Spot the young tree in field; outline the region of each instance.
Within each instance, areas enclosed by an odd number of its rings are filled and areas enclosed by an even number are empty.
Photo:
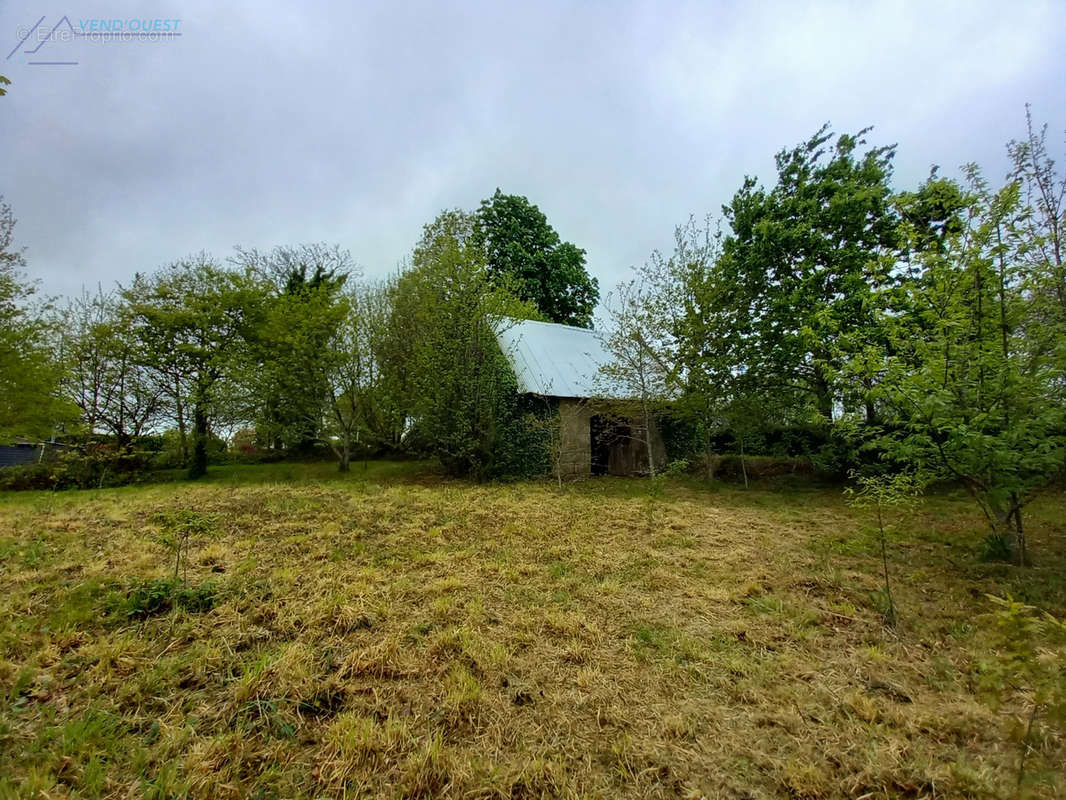
[[[192,457],[189,469],[190,479],[205,475],[207,466],[207,442],[214,422],[239,418],[243,402],[236,390],[241,386],[249,363],[249,345],[260,322],[266,294],[264,283],[248,272],[227,271],[205,254],[176,263],[151,276],[137,275],[132,285],[121,292],[132,314],[132,330],[138,341],[138,351],[143,354],[143,365],[151,369],[171,402],[183,439],[188,412],[192,417]]]
[[[483,201],[476,214],[475,238],[485,251],[486,265],[490,278],[498,282],[506,278],[504,285],[521,299],[533,303],[544,317],[550,321],[585,327],[591,326],[593,310],[599,297],[597,280],[589,276],[585,267],[585,251],[568,242],[563,242],[538,207],[522,196],[502,194],[498,188],[493,196]]]
[[[65,392],[81,410],[82,421],[89,433],[102,432],[112,435],[120,447],[126,447],[148,430],[163,411],[162,387],[145,364],[145,357],[136,350],[138,342],[132,331],[132,316],[117,295],[100,290],[95,294],[84,293],[69,303],[65,315],[65,326],[62,334],[63,356],[68,366],[64,381]]]
[[[602,342],[613,360],[601,367],[600,381],[603,394],[609,398],[620,399],[633,407],[633,416],[642,422],[638,437],[645,448],[650,477],[656,476],[654,447],[655,413],[672,397],[675,376],[674,353],[665,306],[660,302],[669,299],[656,294],[646,277],[622,283],[605,303],[608,315]]]
[[[77,409],[61,395],[62,366],[54,357],[50,345],[53,337],[44,310],[31,305],[36,288],[19,272],[25,265],[24,252],[14,246],[14,229],[16,221],[10,207],[0,199],[0,437],[48,438],[58,428],[77,420]]]
[[[994,656],[982,664],[978,689],[999,713],[1011,721],[1008,730],[1018,749],[1018,759],[1015,776],[1015,797],[1030,797],[1023,790],[1028,778],[1040,778],[1029,773],[1033,766],[1043,766],[1045,774],[1061,770],[1061,759],[1055,749],[1040,745],[1066,733],[1066,621],[1008,596],[1004,598],[988,595],[996,609],[989,615],[993,630],[989,651]],[[1021,703],[1020,713],[1011,713],[1011,705]]]
[[[487,273],[483,248],[476,242],[474,217],[459,210],[444,212],[426,227],[412,257],[411,269],[399,277],[393,290],[394,320],[410,327],[397,333],[410,339],[408,370],[408,411],[448,472],[486,477],[496,466],[497,447],[502,443],[501,431],[513,410],[511,404],[515,395],[515,379],[496,341],[494,329],[510,317],[536,317],[536,310],[518,300]]]
[[[917,505],[926,482],[920,474],[906,471],[865,476],[853,474],[857,486],[845,489],[846,502],[856,508],[874,510],[878,529],[884,584],[884,620],[893,627],[898,620],[898,611],[892,594],[888,558],[888,534],[892,529],[892,515],[903,515]]]
[[[888,432],[879,443],[890,459],[919,468],[928,467],[961,484],[978,503],[990,524],[992,545],[1011,549],[1019,565],[1030,562],[1023,517],[1024,506],[1062,471],[1066,454],[1066,410],[1056,399],[1064,366],[1054,351],[1033,347],[1028,332],[1039,325],[1040,304],[1032,302],[1026,287],[1027,273],[1020,256],[1031,245],[1023,223],[1028,216],[1020,201],[1019,184],[1013,181],[997,193],[990,190],[975,167],[970,167],[968,205],[961,231],[947,236],[942,249],[925,251],[920,277],[909,283],[908,314],[884,319],[891,344],[879,376],[883,401],[890,414]]]

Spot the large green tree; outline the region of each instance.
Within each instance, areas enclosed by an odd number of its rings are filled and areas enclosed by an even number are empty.
[[[34,439],[47,438],[58,429],[77,420],[77,409],[61,395],[60,382],[63,376],[62,364],[54,357],[52,345],[54,338],[45,307],[34,305],[35,286],[20,272],[26,263],[23,251],[14,246],[14,230],[16,222],[11,207],[0,199],[0,438],[24,437]]]
[[[163,410],[163,392],[159,382],[145,363],[144,353],[138,352],[138,339],[132,333],[132,317],[127,306],[116,293],[99,290],[94,294],[85,292],[70,302],[64,312],[65,324],[61,333],[62,353],[66,366],[63,384],[65,394],[81,409],[81,419],[89,434],[104,433],[112,436],[120,447],[128,446],[159,420]]]
[[[563,242],[540,209],[522,196],[503,194],[498,188],[491,198],[483,200],[476,214],[475,238],[484,249],[488,273],[493,280],[507,279],[509,288],[522,299],[534,304],[549,321],[585,327],[591,326],[593,310],[599,297],[597,280],[588,274],[585,265],[585,251],[570,242]]]
[[[670,404],[676,416],[687,419],[703,444],[707,478],[714,479],[716,460],[712,445],[716,433],[724,429],[731,431],[743,450],[744,439],[761,430],[785,422],[788,414],[788,393],[766,391],[744,367],[749,343],[745,335],[742,311],[731,307],[736,296],[728,266],[722,259],[722,231],[716,222],[709,218],[701,222],[693,219],[675,229],[675,249],[668,257],[656,252],[641,272],[653,291],[651,307],[658,325],[666,330],[662,349],[672,360],[671,388],[676,395]]]
[[[735,350],[734,370],[745,373],[763,392],[791,398],[794,408],[808,407],[830,421],[837,405],[864,407],[868,418],[875,416],[869,387],[852,387],[841,379],[842,368],[855,341],[856,331],[877,335],[873,325],[873,301],[879,287],[892,283],[899,244],[898,223],[889,186],[894,146],[874,147],[860,153],[866,131],[835,136],[825,126],[807,141],[776,156],[777,182],[769,191],[749,177],[723,211],[732,232],[724,239],[723,253],[705,286],[696,290],[702,313],[718,318],[714,328],[731,330],[730,341]]]
[[[344,316],[342,289],[357,269],[349,252],[335,245],[314,243],[294,246],[280,246],[268,251],[238,248],[233,261],[272,287],[261,324],[254,337],[252,354],[256,367],[249,375],[257,433],[277,448],[286,447],[307,451],[320,439],[322,401],[329,394],[330,345]]]
[[[138,339],[138,352],[143,354],[144,365],[154,371],[162,392],[169,398],[173,415],[184,439],[190,415],[193,449],[188,473],[192,479],[204,475],[207,467],[207,443],[214,424],[239,421],[247,409],[247,398],[242,395],[251,361],[250,345],[261,322],[268,289],[252,272],[225,269],[208,255],[202,254],[173,264],[152,275],[137,275],[131,286],[121,292],[130,309],[133,333]]]
[[[997,551],[1011,550],[1020,565],[1029,561],[1022,510],[1035,494],[1062,472],[1066,455],[1066,411],[1059,399],[1064,365],[1058,348],[1041,346],[1046,334],[1031,332],[1048,323],[1043,304],[1035,299],[1025,258],[1033,243],[1027,223],[1031,212],[1021,200],[1021,183],[1013,180],[997,192],[990,189],[976,168],[970,166],[963,225],[945,237],[942,247],[924,250],[916,278],[907,284],[909,299],[906,313],[886,315],[882,323],[889,334],[883,362],[878,365],[879,391],[888,424],[879,445],[889,460],[930,471],[962,485],[984,510]]]
[[[393,293],[393,318],[397,334],[406,338],[411,346],[404,352],[409,414],[419,432],[449,472],[486,478],[498,469],[501,447],[509,444],[510,425],[514,422],[515,379],[496,341],[495,331],[510,318],[536,316],[536,310],[513,295],[503,281],[491,279],[485,268],[485,256],[476,234],[476,221],[472,215],[458,210],[442,212],[426,229],[411,258],[411,268],[398,278]]]

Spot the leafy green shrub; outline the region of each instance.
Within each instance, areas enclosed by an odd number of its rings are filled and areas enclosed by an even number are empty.
[[[690,471],[691,466],[688,460],[684,459],[679,459],[670,462],[665,471],[665,474],[672,477],[679,477]]]
[[[815,450],[810,453],[810,459],[815,470],[821,476],[835,480],[843,480],[863,464],[863,449],[864,443],[857,431],[844,424],[839,424],[830,428],[825,441]]]
[[[704,452],[705,448],[705,435],[703,426],[688,417],[673,413],[666,412],[656,414],[655,421],[669,459],[674,460],[690,459]]]
[[[36,463],[26,465],[6,467],[0,470],[0,490],[32,490],[51,489],[55,488],[52,465],[48,463]]]
[[[0,469],[0,489],[21,490],[49,490],[106,488],[142,482],[149,479],[149,458],[147,454],[126,452],[109,445],[87,446],[82,452],[74,451],[65,452],[53,459],[34,464]]]
[[[175,591],[175,602],[178,607],[191,613],[204,613],[210,610],[217,604],[219,592],[216,584],[212,581],[206,581],[195,587],[183,586]]]
[[[280,462],[286,458],[286,451],[260,447],[254,444],[243,443],[227,450],[225,459],[226,463],[243,464],[263,464]]]
[[[169,429],[157,438],[159,443],[154,449],[155,454],[151,460],[151,467],[158,469],[174,469],[186,466],[192,452],[193,442],[191,434],[187,436],[186,447],[183,453],[180,432],[176,429]],[[225,441],[212,433],[207,438],[206,443],[207,455],[209,463],[216,464],[223,462],[227,454],[227,447]]]
[[[218,587],[213,581],[207,581],[195,587],[186,586],[181,581],[169,579],[141,580],[134,581],[125,589],[113,593],[107,605],[110,613],[127,618],[142,619],[166,613],[178,607],[191,613],[204,613],[210,610],[216,605],[218,598]]]
[[[522,414],[517,403],[505,413],[499,423],[499,431],[494,444],[492,462],[485,477],[513,480],[544,476],[552,472],[551,434],[550,426],[559,425],[557,414],[531,413]]]
[[[981,560],[986,561],[993,561],[1012,562],[1014,559],[1013,551],[1009,537],[1001,532],[991,532],[985,536],[981,554]]]
[[[126,485],[143,481],[148,477],[149,463],[147,456],[139,453],[127,453],[112,447],[89,447],[82,453],[71,453],[62,455],[56,462],[56,488],[101,488]]]

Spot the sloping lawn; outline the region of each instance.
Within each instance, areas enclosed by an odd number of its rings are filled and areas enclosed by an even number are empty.
[[[342,478],[326,466],[281,465],[220,469],[207,481],[88,492],[0,495],[0,798],[631,797],[1009,797],[1014,795],[1019,749],[1012,732],[1024,709],[1017,697],[994,709],[978,690],[982,665],[991,659],[988,591],[1023,598],[1061,616],[1066,610],[1066,497],[1040,499],[1028,521],[1037,567],[1027,570],[978,561],[985,529],[966,500],[934,497],[897,536],[890,553],[900,624],[885,628],[879,609],[880,563],[876,534],[865,514],[845,507],[838,490],[702,488],[694,483],[601,479],[558,489],[550,483],[484,486],[446,481],[418,464],[371,464]],[[1038,724],[1023,790],[1045,798],[1066,791],[1063,735]],[[184,555],[174,580],[177,544]]]

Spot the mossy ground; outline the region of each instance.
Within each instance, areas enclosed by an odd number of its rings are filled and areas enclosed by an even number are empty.
[[[977,692],[975,676],[989,657],[986,592],[1011,593],[1060,615],[1066,610],[1066,520],[1063,495],[1048,495],[1033,507],[1029,522],[1036,568],[980,563],[982,521],[964,498],[934,497],[897,533],[890,555],[901,624],[885,628],[876,601],[881,569],[875,534],[863,513],[845,506],[838,490],[771,487],[707,489],[694,482],[603,479],[557,488],[551,483],[481,486],[444,480],[422,465],[373,463],[342,478],[324,464],[220,468],[209,481],[87,492],[10,494],[0,497],[0,797],[50,798],[541,797],[1007,797],[1013,794],[1018,751],[1009,734],[1020,706],[989,707]],[[163,543],[159,520],[176,511],[197,514],[184,579],[191,588],[210,584],[213,608],[172,606],[163,613],[136,615],[126,610],[130,588],[174,575],[174,553]],[[1028,793],[1051,798],[1064,791],[1062,735],[1044,730],[1035,742]]]

